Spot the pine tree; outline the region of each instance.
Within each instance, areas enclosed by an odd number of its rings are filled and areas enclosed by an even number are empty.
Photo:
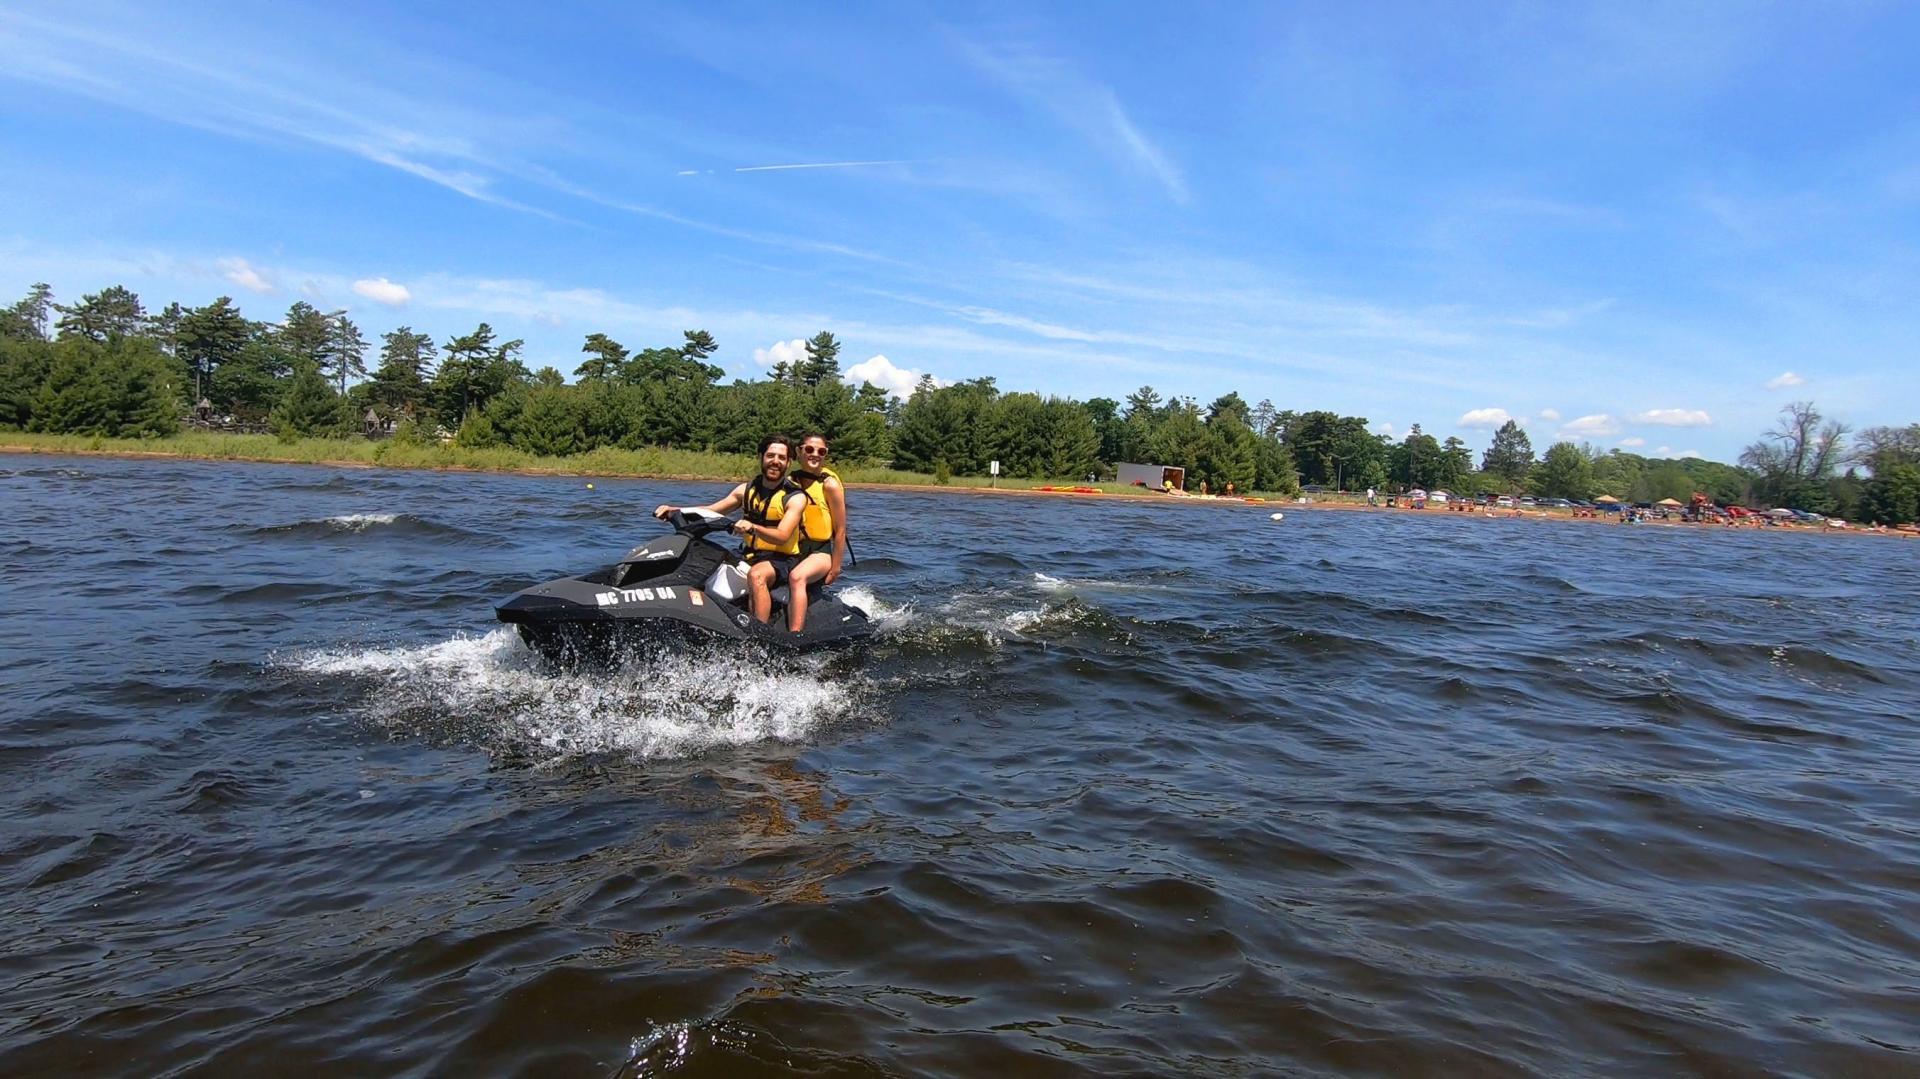
[[[337,384],[337,391],[343,398],[346,394],[348,378],[366,378],[365,354],[369,344],[357,326],[348,318],[343,309],[326,316],[328,327],[325,348],[325,363],[322,369]]]
[[[0,314],[0,338],[36,341],[44,341],[48,339],[49,320],[52,307],[52,289],[45,283],[35,283],[27,296]]]
[[[1514,420],[1508,420],[1496,432],[1488,449],[1483,456],[1482,470],[1499,477],[1514,491],[1524,484],[1533,464],[1533,454],[1529,438]]]
[[[193,379],[193,399],[196,404],[209,392],[215,371],[223,365],[238,358],[252,334],[252,327],[233,304],[229,297],[222,296],[206,306],[189,310],[180,317],[175,332],[176,355],[185,363]]]
[[[630,351],[603,333],[595,333],[587,336],[581,351],[590,354],[591,358],[581,363],[574,373],[575,378],[583,381],[594,380],[610,380],[620,376],[623,371]]]
[[[822,331],[805,342],[806,359],[800,362],[795,373],[796,381],[808,386],[817,386],[826,381],[838,381],[840,373],[838,358],[840,346],[833,334],[827,331]]]
[[[344,432],[350,424],[345,400],[334,392],[317,365],[307,359],[295,360],[293,373],[278,403],[270,414],[269,422],[277,435],[288,441],[298,437],[335,435]]]
[[[122,286],[112,286],[99,293],[85,295],[79,303],[72,306],[52,305],[61,315],[56,326],[61,338],[84,338],[103,343],[113,338],[137,335],[145,326],[146,314],[137,295]]]

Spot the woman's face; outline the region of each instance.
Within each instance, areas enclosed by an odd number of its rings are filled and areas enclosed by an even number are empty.
[[[800,449],[803,467],[812,470],[824,464],[827,458],[828,450],[826,442],[823,438],[811,438],[804,441]]]

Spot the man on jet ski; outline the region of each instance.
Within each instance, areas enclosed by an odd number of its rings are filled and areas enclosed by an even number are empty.
[[[740,507],[743,514],[732,530],[743,538],[748,571],[749,611],[761,624],[771,621],[772,589],[788,582],[789,575],[800,554],[800,528],[808,495],[788,475],[791,441],[784,435],[767,435],[760,444],[760,471],[754,478],[735,487],[721,499],[702,508],[722,515]],[[789,587],[788,630],[797,633],[804,629],[807,601],[805,587]],[[682,508],[661,504],[653,515],[663,519]]]

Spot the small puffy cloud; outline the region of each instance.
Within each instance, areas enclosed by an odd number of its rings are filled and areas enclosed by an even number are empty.
[[[870,382],[892,395],[903,399],[911,396],[923,373],[917,369],[904,369],[897,366],[883,355],[876,355],[863,362],[852,366],[842,374],[843,381],[856,386],[864,382]],[[937,387],[951,384],[936,377],[934,381]]]
[[[1677,451],[1668,446],[1662,445],[1653,452],[1655,457],[1668,459],[1689,458],[1702,458],[1703,454],[1699,451],[1694,449],[1681,450]]]
[[[1776,390],[1796,387],[1801,385],[1806,381],[1803,377],[1791,371],[1786,371],[1765,383],[1765,389]]]
[[[351,286],[354,293],[365,298],[384,305],[396,307],[406,304],[411,298],[410,291],[403,285],[392,282],[384,277],[356,280]]]
[[[1633,416],[1634,422],[1651,425],[1685,427],[1710,426],[1713,421],[1705,410],[1669,408],[1644,411]]]
[[[1457,422],[1458,426],[1466,428],[1497,428],[1514,418],[1502,408],[1479,408],[1464,413]]]
[[[219,266],[225,279],[238,287],[260,294],[275,292],[275,286],[245,260],[240,258],[227,258],[219,261]]]
[[[1381,421],[1374,424],[1372,429],[1374,433],[1391,440],[1397,438],[1395,425],[1387,421]]]
[[[1618,434],[1618,422],[1609,414],[1594,414],[1579,417],[1565,424],[1560,431],[1562,437],[1602,437]]]
[[[1562,416],[1558,410],[1550,408],[1540,410],[1539,415],[1541,419],[1551,422],[1557,422],[1561,420]]]
[[[789,341],[780,341],[767,348],[756,348],[753,353],[754,362],[761,367],[771,367],[781,363],[791,366],[807,359],[804,339],[796,338]]]
[[[1623,438],[1616,444],[1621,447],[1632,448],[1643,447],[1646,443],[1646,439],[1638,436]]]

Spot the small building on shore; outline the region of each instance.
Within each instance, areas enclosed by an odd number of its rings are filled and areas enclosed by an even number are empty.
[[[1153,490],[1162,490],[1169,482],[1174,490],[1185,491],[1185,471],[1183,467],[1154,464],[1123,463],[1116,465],[1116,479],[1120,484],[1141,486]]]

